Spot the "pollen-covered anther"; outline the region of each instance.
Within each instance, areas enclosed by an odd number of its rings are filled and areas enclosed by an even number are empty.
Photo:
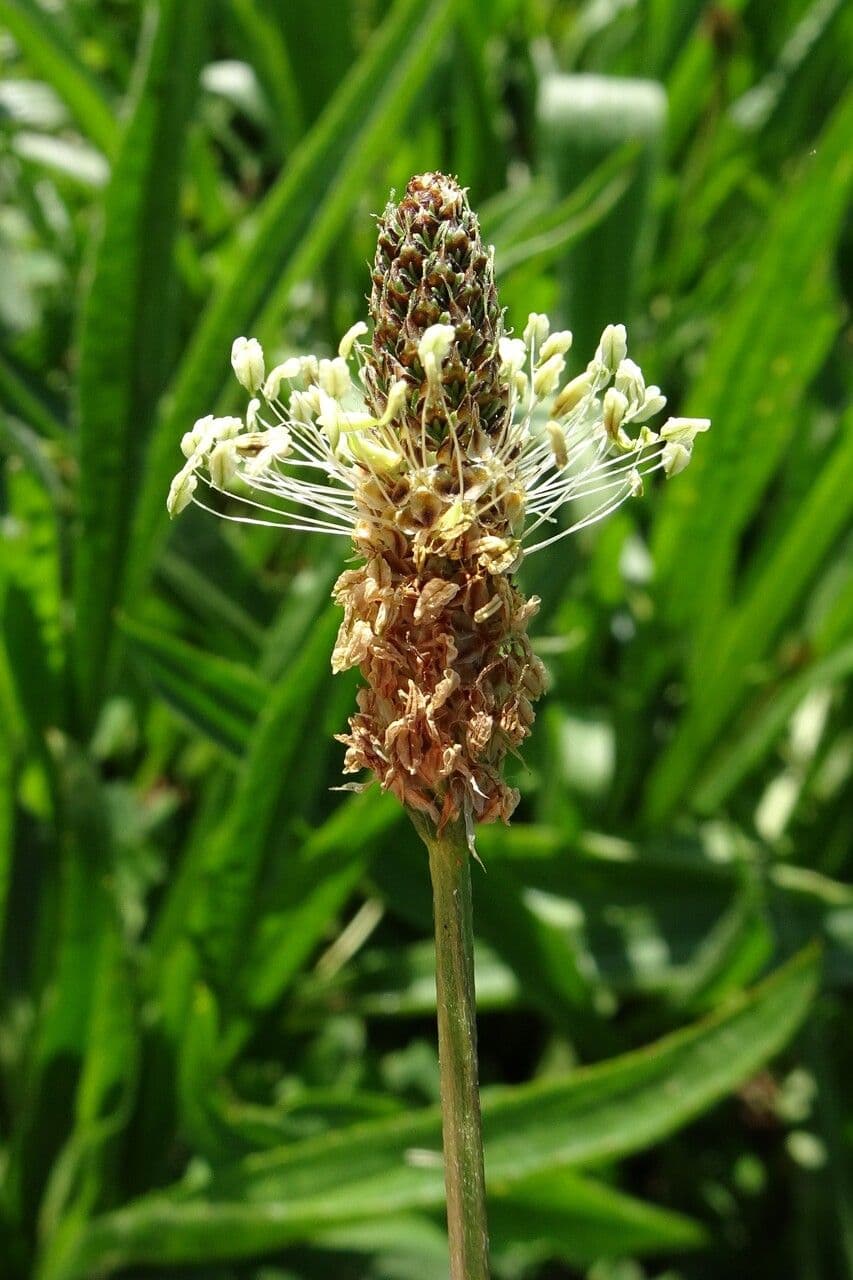
[[[562,469],[568,464],[568,451],[565,433],[560,423],[552,419],[547,422],[545,428],[556,466]]]
[[[252,394],[260,389],[264,380],[264,356],[262,347],[256,338],[238,337],[232,344],[231,361],[236,377],[243,387]]]
[[[595,357],[596,361],[600,363],[611,372],[615,372],[627,355],[627,334],[624,324],[608,325],[603,332]]]
[[[565,361],[562,355],[558,353],[552,355],[536,368],[533,377],[533,387],[536,397],[545,397],[554,390],[565,367]]]
[[[429,327],[424,333],[418,344],[418,356],[423,367],[429,384],[434,388],[441,383],[442,366],[449,353],[455,337],[455,327],[447,324],[437,324]]]
[[[531,347],[535,345],[540,347],[547,339],[550,327],[549,316],[539,313],[530,313],[523,334],[523,340],[526,346]]]
[[[568,382],[555,398],[551,408],[553,418],[558,419],[565,417],[570,413],[587,397],[591,394],[595,379],[593,373],[586,371]]]
[[[238,463],[238,456],[232,441],[222,441],[215,446],[209,455],[208,465],[211,482],[214,487],[223,490],[227,489],[237,473]]]
[[[616,440],[622,423],[628,408],[628,400],[626,396],[615,388],[611,387],[607,391],[604,397],[602,412],[602,419],[605,431],[611,440]]]
[[[665,441],[662,453],[663,466],[667,476],[672,477],[683,471],[691,460],[694,441],[697,434],[707,431],[710,427],[710,419],[673,418],[669,420],[661,429],[660,438]]]
[[[191,471],[182,470],[172,480],[167,498],[167,509],[170,516],[174,517],[181,513],[192,501],[198,482],[196,475]]]
[[[540,362],[544,363],[556,355],[565,355],[571,348],[573,340],[573,334],[567,330],[553,332],[543,343],[539,356]]]
[[[342,359],[347,360],[350,358],[353,348],[359,339],[368,333],[368,327],[364,321],[358,321],[352,326],[347,331],[340,340],[338,348],[338,354]]]
[[[476,610],[473,616],[476,623],[481,625],[487,621],[500,611],[503,605],[503,601],[499,595],[495,595],[487,604]]]

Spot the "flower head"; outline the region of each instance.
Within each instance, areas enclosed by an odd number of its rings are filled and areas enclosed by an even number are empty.
[[[366,679],[347,736],[346,772],[370,769],[384,787],[440,826],[463,815],[467,823],[509,818],[518,796],[503,780],[503,760],[528,735],[546,673],[531,648],[526,629],[539,603],[520,594],[511,576],[523,558],[602,518],[643,489],[644,478],[658,470],[674,476],[689,463],[695,437],[710,425],[706,419],[671,419],[657,432],[649,424],[666,400],[628,356],[625,326],[609,325],[584,372],[565,379],[571,332],[551,332],[547,316],[531,313],[519,338],[506,333],[495,286],[492,251],[484,247],[465,193],[455,180],[433,172],[412,179],[401,202],[388,205],[379,225],[370,307],[373,339],[361,321],[344,334],[335,358],[292,357],[266,374],[263,353],[256,339],[237,338],[231,355],[237,379],[253,396],[246,419],[202,418],[181,440],[186,462],[172,483],[167,504],[174,516],[192,502],[210,509],[210,493],[228,495],[224,518],[339,535],[352,540],[362,563],[340,575],[334,593],[345,614],[332,660],[335,671],[358,666]]]

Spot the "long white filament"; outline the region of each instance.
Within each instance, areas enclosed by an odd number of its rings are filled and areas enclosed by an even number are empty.
[[[685,419],[670,420],[659,435],[644,426],[634,439],[626,431],[632,422],[643,423],[665,403],[656,386],[646,389],[640,369],[627,358],[624,328],[609,326],[586,373],[556,391],[571,335],[562,332],[549,338],[547,317],[531,315],[522,339],[500,340],[508,407],[498,434],[467,458],[440,379],[441,364],[454,338],[451,326],[439,325],[426,332],[421,343],[429,387],[416,436],[394,424],[395,411],[404,412],[405,388],[397,384],[382,418],[370,418],[364,398],[355,390],[346,361],[355,361],[355,378],[364,382],[366,348],[351,334],[365,332],[362,324],[344,338],[338,360],[295,359],[273,372],[266,404],[269,420],[261,416],[261,399],[250,404],[245,434],[239,419],[202,419],[184,441],[188,461],[173,483],[168,506],[174,515],[191,501],[209,512],[215,509],[194,493],[199,482],[237,505],[238,510],[213,512],[233,522],[352,537],[359,518],[355,496],[369,478],[390,509],[378,522],[393,529],[395,509],[392,497],[397,479],[408,476],[411,487],[429,487],[445,468],[439,467],[428,437],[427,414],[438,412],[446,419],[457,499],[470,504],[480,519],[500,507],[508,491],[516,495],[516,511],[524,511],[520,541],[527,556],[603,519],[642,488],[644,478],[662,469],[673,475],[689,461],[694,435],[709,424]],[[243,340],[239,379],[251,390],[260,390],[264,354],[254,340]],[[554,526],[562,507],[598,499],[599,503],[573,523],[534,543],[528,540],[542,525]],[[477,468],[472,488],[466,493],[467,465]],[[291,387],[287,404],[277,391],[285,381]],[[252,497],[231,487],[238,479]]]

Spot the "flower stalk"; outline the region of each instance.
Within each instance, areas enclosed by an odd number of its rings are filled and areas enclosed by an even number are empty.
[[[451,1280],[488,1280],[489,1271],[483,1147],[478,1077],[470,855],[464,825],[457,821],[438,833],[429,821],[415,814],[413,820],[428,850],[433,895],[440,1078],[443,1125],[444,1166]]]

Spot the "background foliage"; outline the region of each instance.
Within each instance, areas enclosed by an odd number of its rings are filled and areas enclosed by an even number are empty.
[[[60,1280],[106,1275],[425,1280],[446,1276],[427,877],[423,854],[392,803],[334,793],[353,682],[328,675],[340,547],[189,516],[170,531],[163,504],[180,434],[198,415],[229,403],[229,341],[254,332],[278,353],[327,346],[363,312],[375,213],[411,173],[438,166],[461,176],[492,240],[511,320],[544,308],[572,326],[584,361],[603,322],[628,319],[645,372],[672,393],[671,408],[714,418],[688,473],[598,529],[530,562],[526,584],[543,597],[536,641],[553,678],[519,782],[524,800],[512,830],[484,829],[475,887],[484,1106],[496,1276],[611,1280],[853,1276],[851,1038],[844,1005],[853,974],[853,894],[850,890],[853,424],[849,403],[853,11],[838,0],[395,0],[158,1],[143,9],[129,0],[0,0],[0,601],[0,929],[3,971],[0,1126],[2,1274]]]

